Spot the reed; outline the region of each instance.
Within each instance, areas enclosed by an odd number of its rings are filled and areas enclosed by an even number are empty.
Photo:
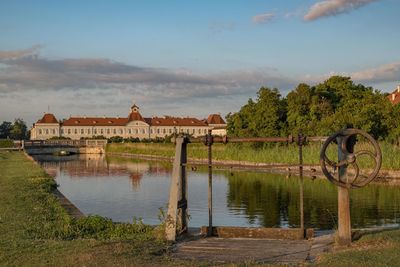
[[[295,144],[270,144],[259,147],[254,146],[254,144],[214,144],[212,149],[213,159],[271,163],[298,164],[299,160],[299,147]],[[173,144],[169,143],[130,143],[114,144],[107,144],[107,153],[122,153],[141,154],[173,157],[175,152],[175,148]],[[395,170],[400,168],[400,148],[387,142],[379,142],[382,153],[382,169]],[[315,165],[319,164],[320,151],[323,145],[322,141],[308,144],[303,147],[303,160],[304,164],[311,164]],[[202,144],[188,144],[188,157],[191,158],[203,159],[207,158],[207,147]],[[373,161],[367,156],[362,156],[358,162],[361,168],[373,168]],[[335,145],[328,146],[327,156],[333,160],[337,159],[337,153]],[[365,143],[359,143],[356,147],[357,150],[366,149],[373,149]]]

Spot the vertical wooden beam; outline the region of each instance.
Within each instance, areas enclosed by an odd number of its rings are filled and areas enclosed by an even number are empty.
[[[350,195],[349,188],[342,187],[338,186],[338,244],[341,246],[347,246],[351,244],[351,227],[350,206]],[[346,159],[346,154],[342,149],[342,137],[337,137],[338,149],[338,163],[342,160]],[[347,166],[340,166],[338,173],[340,182],[346,179]]]
[[[303,141],[304,137],[301,131],[301,129],[298,135],[299,157],[299,166],[300,186],[300,227],[303,233],[303,237],[305,237],[304,215],[304,190],[303,185],[304,187],[303,174]]]
[[[182,148],[181,148],[180,171],[180,186],[179,190],[178,209],[178,222],[177,226],[179,227],[178,230],[181,233],[187,232],[187,196],[188,198],[187,191],[187,186],[188,188],[187,181],[186,167],[187,161],[187,144],[188,140],[187,137],[183,137]]]
[[[168,207],[168,211],[166,221],[165,229],[166,239],[170,241],[175,241],[176,239],[177,228],[180,227],[183,231],[187,230],[187,223],[186,219],[187,207],[187,188],[186,171],[185,167],[187,160],[187,139],[183,137],[177,137],[176,140],[175,158],[174,159],[172,176],[170,189],[170,193]]]
[[[213,131],[209,130],[207,138],[208,154],[208,203],[209,223],[207,236],[212,236],[212,225],[213,227],[212,218],[212,145],[213,141],[212,132]]]

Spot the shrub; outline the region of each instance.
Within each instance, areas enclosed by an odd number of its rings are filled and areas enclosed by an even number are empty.
[[[5,148],[14,147],[14,143],[13,140],[7,139],[4,139],[0,140],[0,148]]]

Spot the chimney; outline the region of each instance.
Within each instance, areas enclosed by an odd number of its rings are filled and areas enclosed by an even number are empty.
[[[394,101],[396,96],[396,94],[394,92],[392,95],[392,101]]]
[[[397,88],[397,92],[400,93],[400,85],[398,85]]]

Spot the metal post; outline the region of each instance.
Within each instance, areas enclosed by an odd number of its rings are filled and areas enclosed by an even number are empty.
[[[213,228],[212,219],[212,147],[213,139],[212,132],[213,131],[209,130],[207,138],[208,154],[208,203],[209,221],[208,232],[208,236],[212,236],[212,226]]]
[[[342,246],[346,246],[351,244],[351,228],[350,205],[350,201],[349,188],[338,186],[338,244]],[[342,144],[343,138],[338,136],[337,140],[338,146],[338,162],[342,161],[342,160],[346,159],[346,154],[342,149]],[[344,181],[346,178],[347,166],[340,166],[338,172],[340,181]]]
[[[167,217],[166,220],[166,227],[165,229],[166,239],[171,241],[175,241],[176,237],[177,228],[183,232],[187,231],[187,222],[186,218],[187,212],[187,178],[186,173],[187,151],[187,141],[188,141],[186,137],[177,137],[176,140],[176,145],[175,156],[173,166],[173,170],[171,183]]]
[[[304,197],[303,178],[303,150],[302,152],[304,138],[301,130],[300,129],[298,136],[299,156],[299,166],[300,186],[300,227],[303,233],[303,237],[305,237],[304,217]]]

